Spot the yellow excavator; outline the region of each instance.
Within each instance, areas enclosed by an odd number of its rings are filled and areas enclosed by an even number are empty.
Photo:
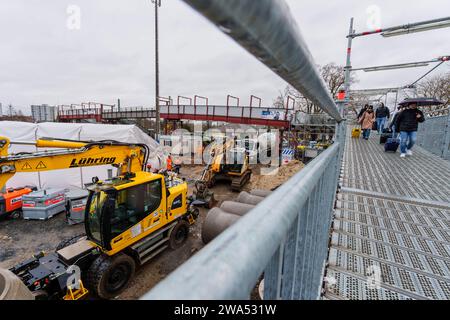
[[[0,189],[4,187],[7,181],[18,172],[36,172],[72,168],[111,165],[118,169],[117,177],[102,182],[95,176],[88,187],[89,195],[85,212],[85,234],[65,240],[57,247],[55,252],[46,254],[40,253],[8,270],[19,278],[37,299],[80,299],[90,292],[105,300],[115,297],[125,289],[132,278],[136,268],[169,247],[175,249],[181,246],[188,237],[190,225],[194,224],[198,216],[198,211],[187,197],[187,182],[172,175],[153,174],[145,171],[149,150],[145,144],[131,144],[114,141],[82,141],[62,140],[45,138],[31,143],[16,142],[20,144],[32,144],[39,148],[51,148],[50,150],[27,153],[8,154],[8,149],[12,142],[7,137],[0,137]],[[77,269],[81,273],[77,280]]]
[[[205,198],[205,194],[209,194],[208,188],[212,188],[216,183],[218,181],[223,180],[231,182],[231,189],[234,191],[241,191],[245,184],[250,180],[252,172],[249,166],[249,158],[245,148],[237,146],[235,139],[226,139],[223,141],[217,141],[212,143],[207,150],[209,153],[209,158],[200,178],[196,184],[196,194],[201,194],[196,198],[203,199]],[[209,202],[211,198],[206,195],[207,201],[205,202]]]

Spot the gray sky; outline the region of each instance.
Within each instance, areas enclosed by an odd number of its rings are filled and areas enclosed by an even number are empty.
[[[151,106],[154,100],[154,14],[150,0],[121,1],[117,0],[1,0],[0,5],[0,101],[5,105],[11,103],[29,114],[29,104],[70,104],[90,101],[112,103],[121,97],[122,105]],[[160,49],[161,67],[161,96],[198,95],[210,97],[210,104],[225,105],[227,93],[241,97],[241,104],[247,104],[251,94],[263,97],[263,105],[270,105],[279,91],[285,87],[285,83],[259,62],[180,0],[164,0],[160,11],[161,45]],[[318,65],[333,62],[344,65],[346,50],[346,37],[350,17],[355,16],[356,31],[365,31],[370,20],[366,9],[372,5],[379,6],[382,27],[450,16],[450,0],[395,0],[316,0],[312,1],[286,0]],[[450,54],[450,28],[386,39],[379,36],[355,39],[353,67],[426,60]],[[386,87],[404,85],[415,80],[430,68],[418,68],[406,70],[375,73],[358,73],[359,82],[355,88]],[[80,30],[67,28],[68,5],[77,5],[81,11]],[[439,72],[450,71],[448,63]]]

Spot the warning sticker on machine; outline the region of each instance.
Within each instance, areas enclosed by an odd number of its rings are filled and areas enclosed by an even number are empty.
[[[20,197],[22,196],[11,199],[11,205],[15,204],[22,201],[22,197]]]
[[[141,234],[142,232],[142,228],[140,223],[135,226],[131,228],[131,237],[133,238]]]
[[[23,201],[23,202],[22,206],[25,207],[35,207],[36,205],[34,201]]]

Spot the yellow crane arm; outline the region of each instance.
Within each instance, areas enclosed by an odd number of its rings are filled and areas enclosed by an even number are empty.
[[[110,141],[90,142],[42,139],[32,143],[17,143],[20,144],[31,144],[43,148],[56,148],[52,150],[40,151],[29,153],[8,154],[8,148],[11,143],[6,137],[0,137],[0,190],[4,187],[7,181],[19,172],[37,172],[73,168],[106,165],[113,165],[119,168],[119,174],[134,173],[141,171],[147,159],[147,146],[139,144],[129,144]]]

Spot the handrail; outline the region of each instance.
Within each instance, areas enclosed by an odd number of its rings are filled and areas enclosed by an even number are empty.
[[[325,199],[324,194],[328,193],[334,198],[335,186],[331,183],[325,183],[324,178],[336,181],[337,166],[333,166],[333,161],[339,156],[340,144],[336,143],[320,155],[301,171],[278,189],[255,208],[225,231],[212,242],[191,258],[140,299],[167,299],[248,299],[249,295],[261,274],[269,263],[278,249],[284,242],[288,233],[294,225],[299,216],[299,212],[312,209],[304,209],[313,196],[317,203],[315,211],[308,211],[313,214],[319,215],[318,206],[322,208],[322,214],[331,217],[331,199]],[[329,230],[325,219],[319,222],[324,229],[326,237]],[[312,290],[319,292],[320,281],[316,273],[317,283],[317,288]],[[326,253],[327,238],[323,238],[323,245]],[[323,261],[312,259],[323,264]]]
[[[281,0],[230,0],[226,1],[220,0],[183,0],[215,24],[225,33],[231,37],[273,71],[332,117],[339,122],[343,120],[336,105],[319,72],[294,20],[285,1]]]

